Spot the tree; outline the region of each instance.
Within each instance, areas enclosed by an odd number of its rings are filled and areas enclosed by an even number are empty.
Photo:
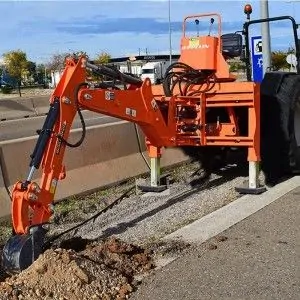
[[[60,71],[64,68],[65,60],[66,57],[69,56],[69,53],[64,53],[60,54],[55,54],[51,57],[50,61],[46,64],[47,68],[48,69],[52,71]]]
[[[57,83],[56,81],[55,83],[55,73],[57,72],[61,72],[64,68],[65,64],[65,60],[68,55],[69,57],[69,53],[63,53],[61,54],[55,54],[51,57],[50,61],[46,64],[46,68],[50,71],[51,77],[53,74],[54,83],[55,88]]]
[[[31,61],[28,61],[27,64],[27,76],[29,77],[26,79],[32,83],[36,82],[37,81],[36,68],[36,63]]]
[[[98,54],[95,60],[96,63],[101,64],[105,64],[109,62],[111,58],[111,55],[106,52],[100,52],[102,53]]]
[[[47,78],[48,80],[47,76],[47,72],[46,65],[44,64],[38,64],[36,67],[36,74],[37,80],[36,80],[38,84],[46,84]]]
[[[287,54],[287,52],[283,51],[276,51],[274,52],[273,52],[271,57],[273,70],[277,71],[281,69],[288,68],[289,66],[289,65],[286,60]]]
[[[18,89],[20,97],[21,97],[21,82],[23,73],[26,72],[28,64],[27,57],[26,53],[20,50],[14,50],[3,54],[4,61],[6,66],[6,68],[9,74],[17,80]]]
[[[231,72],[238,72],[245,69],[245,63],[240,60],[234,59],[236,60],[233,60],[229,61],[230,71]]]
[[[94,60],[95,64],[105,64],[109,63],[110,59],[111,59],[111,55],[106,52],[100,52],[102,53],[98,54]],[[104,80],[105,78],[105,77],[101,75],[97,75],[91,72],[92,73],[88,73],[91,80],[96,81],[100,80]]]

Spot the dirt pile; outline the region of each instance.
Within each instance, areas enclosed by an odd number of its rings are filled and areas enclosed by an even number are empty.
[[[150,252],[133,245],[125,243],[119,240],[113,238],[102,242],[94,242],[86,246],[84,250],[77,252],[72,249],[65,249],[61,248],[48,250],[35,261],[35,263],[19,274],[11,277],[0,283],[0,299],[25,300],[46,300],[50,299],[61,300],[82,300],[103,299],[107,300],[118,299],[127,299],[138,283],[134,276],[147,272],[153,267],[153,263]]]

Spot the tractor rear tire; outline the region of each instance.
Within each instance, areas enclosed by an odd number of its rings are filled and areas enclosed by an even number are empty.
[[[295,171],[300,170],[300,76],[292,73],[274,72],[270,72],[265,75],[261,85],[261,149],[262,169],[265,174],[266,180],[266,184],[271,185],[277,184],[283,176],[291,175]]]

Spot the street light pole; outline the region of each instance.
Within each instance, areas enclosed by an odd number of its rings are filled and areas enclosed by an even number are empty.
[[[261,26],[262,38],[262,42],[263,48],[262,46],[263,58],[263,74],[270,68],[271,64],[271,52],[270,35],[269,22],[263,22]],[[260,0],[260,6],[261,18],[264,19],[269,18],[269,13],[268,0]]]
[[[168,3],[168,13],[169,29],[169,55],[170,65],[172,62],[172,42],[171,21],[171,0],[169,0]]]

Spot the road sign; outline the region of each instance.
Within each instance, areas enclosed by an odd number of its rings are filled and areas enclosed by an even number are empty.
[[[254,82],[261,82],[263,78],[263,63],[262,44],[262,37],[260,36],[253,36],[255,37],[251,37],[251,43],[252,63],[252,77]]]

